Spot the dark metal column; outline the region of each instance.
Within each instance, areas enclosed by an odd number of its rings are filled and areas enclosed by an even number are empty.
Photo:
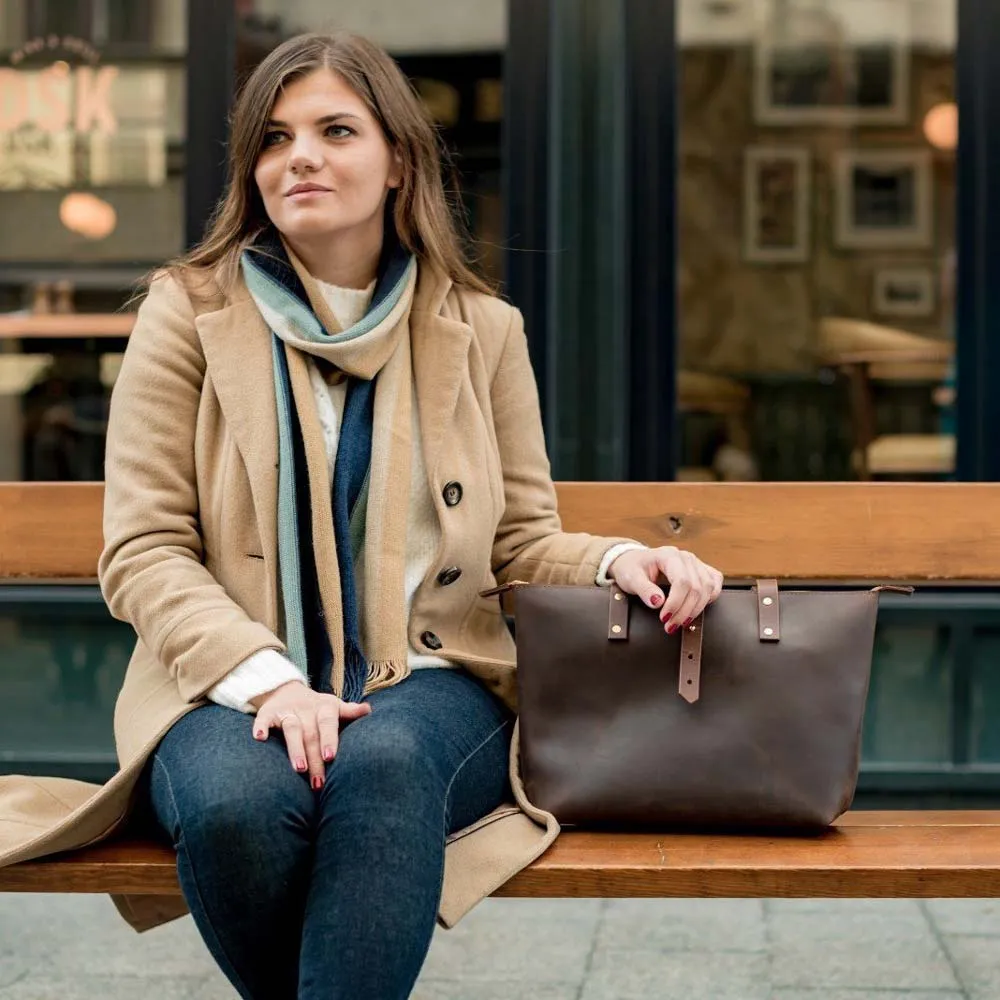
[[[1000,6],[990,0],[958,0],[959,22],[956,68],[960,127],[957,185],[957,303],[956,310],[958,478],[963,480],[1000,481],[1000,189],[996,186],[1000,168],[1000,36]]]
[[[225,161],[229,114],[234,85],[236,5],[232,2],[206,2],[202,0],[188,0],[187,149],[185,215],[185,242],[189,248],[201,239],[207,222],[225,186]]]
[[[549,369],[547,343],[547,248],[549,185],[549,74],[550,8],[548,0],[508,0],[509,39],[504,61],[504,96],[502,176],[506,223],[506,268],[508,297],[523,313],[532,361],[540,389],[543,417],[547,410],[546,387]]]
[[[630,259],[628,293],[630,308],[628,451],[627,479],[639,481],[673,480],[677,461],[676,362],[678,331],[677,300],[677,137],[679,133],[676,16],[676,0],[628,0],[626,24],[629,130],[628,152],[629,176]]]

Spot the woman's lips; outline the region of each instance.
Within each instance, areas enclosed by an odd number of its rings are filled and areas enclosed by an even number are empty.
[[[296,201],[301,200],[307,200],[332,193],[326,189],[309,189],[307,190],[290,192],[286,197]]]

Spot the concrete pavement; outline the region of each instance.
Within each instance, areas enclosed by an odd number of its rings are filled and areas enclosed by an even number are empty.
[[[675,1000],[997,1000],[1000,996],[1000,901],[821,900],[488,900],[453,931],[438,931],[414,998],[418,1000]],[[213,965],[189,918],[140,936],[128,929],[105,897],[0,895],[0,1000],[230,1000],[236,995]]]

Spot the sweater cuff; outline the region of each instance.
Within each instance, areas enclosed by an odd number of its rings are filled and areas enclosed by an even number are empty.
[[[598,586],[609,587],[614,582],[606,574],[614,561],[625,552],[635,550],[645,550],[649,547],[639,543],[630,542],[617,544],[608,549],[604,555],[598,568],[595,581]]]
[[[249,714],[256,714],[257,709],[250,703],[251,699],[271,691],[290,681],[306,682],[300,670],[289,660],[275,649],[267,648],[254,653],[235,668],[207,692],[207,698],[216,703]]]

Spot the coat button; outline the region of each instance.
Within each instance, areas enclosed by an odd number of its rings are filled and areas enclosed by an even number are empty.
[[[443,489],[443,496],[445,504],[450,507],[455,507],[461,502],[463,495],[463,488],[460,482],[452,481],[446,484]]]
[[[458,567],[452,566],[441,571],[437,578],[437,582],[442,586],[449,586],[455,583],[462,575],[462,570]]]
[[[432,632],[426,631],[422,633],[420,638],[423,645],[427,648],[433,650],[439,650],[442,648],[443,644],[438,636]]]

